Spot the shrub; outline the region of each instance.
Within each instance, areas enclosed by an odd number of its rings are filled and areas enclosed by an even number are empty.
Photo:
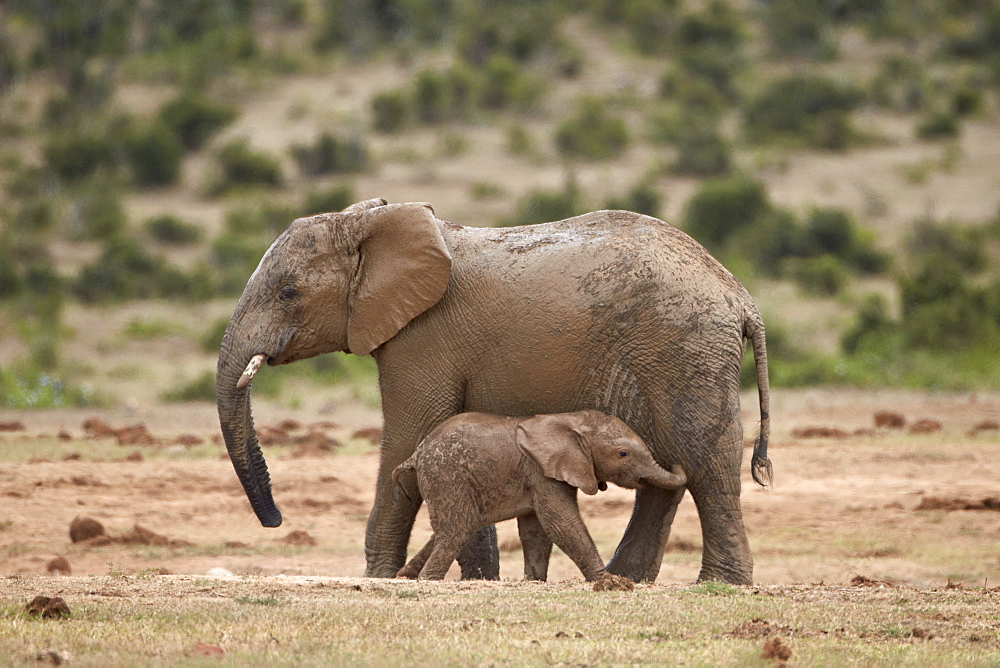
[[[358,172],[366,167],[368,160],[368,151],[362,139],[344,139],[329,133],[323,133],[311,144],[294,145],[290,151],[303,175],[314,176],[331,173]]]
[[[829,58],[835,55],[836,49],[829,11],[824,0],[771,0],[763,6],[763,21],[772,52],[782,55],[801,55],[817,58]]]
[[[989,266],[990,259],[985,233],[982,229],[950,223],[940,224],[926,217],[915,221],[913,231],[906,241],[906,247],[911,254],[918,256],[946,256],[964,271],[974,273],[982,271]]]
[[[341,211],[355,201],[353,190],[349,185],[336,185],[325,189],[311,191],[307,193],[301,206],[303,215]]]
[[[555,137],[557,148],[564,157],[594,160],[602,160],[612,158],[621,154],[627,146],[629,138],[625,122],[622,118],[610,115],[601,101],[595,98],[587,97],[580,101],[574,114],[558,125]]]
[[[384,133],[394,133],[399,131],[407,124],[410,113],[409,101],[404,93],[400,91],[387,91],[374,96],[370,103],[373,127],[376,131]]]
[[[215,103],[203,98],[186,94],[178,97],[162,106],[159,111],[159,119],[171,129],[185,147],[189,149],[200,149],[212,136],[235,119],[239,112],[233,107]]]
[[[951,109],[957,116],[961,117],[970,115],[979,111],[983,106],[983,95],[980,90],[969,85],[960,86],[952,95]]]
[[[501,223],[500,226],[512,226],[527,225],[559,220],[575,216],[584,212],[585,207],[579,189],[571,178],[562,190],[535,190],[519,201],[515,215],[511,218]]]
[[[839,84],[822,76],[800,75],[791,75],[769,85],[748,103],[744,112],[745,129],[750,138],[756,141],[765,141],[773,137],[794,137],[816,146],[830,145],[829,126],[835,127],[837,135],[850,134],[848,114],[857,106],[861,99],[861,93],[853,87]],[[843,145],[843,141],[839,136],[833,144]]]
[[[839,294],[847,284],[848,276],[843,264],[835,257],[831,255],[820,255],[815,257],[801,258],[794,258],[788,262],[788,270],[792,277],[804,288],[811,293],[824,296],[831,296]]]
[[[702,177],[713,177],[723,175],[729,171],[731,164],[731,154],[729,143],[712,128],[705,128],[700,130],[690,131],[678,138],[677,145],[679,150],[677,158],[672,167],[672,171],[679,174]]]
[[[515,61],[507,56],[499,54],[490,58],[482,70],[478,101],[480,106],[492,110],[497,110],[511,108],[528,109],[537,101],[541,92],[541,86],[528,75],[524,73],[524,69]]]
[[[684,226],[686,231],[711,250],[720,249],[736,231],[756,224],[772,207],[763,183],[742,176],[727,178],[707,181],[689,201],[684,214]]]
[[[605,204],[605,209],[622,209],[651,216],[658,217],[662,204],[662,195],[651,180],[643,180],[636,184],[624,197],[611,199]]]
[[[270,244],[269,241],[238,234],[228,231],[217,238],[212,246],[211,263],[219,280],[219,290],[223,295],[237,295],[242,292],[249,278],[259,263]]]
[[[134,183],[140,187],[169,185],[176,182],[180,174],[183,155],[183,147],[176,135],[170,128],[161,122],[155,122],[147,125],[131,128],[125,138],[125,151]]]
[[[507,149],[511,154],[523,156],[533,154],[535,151],[533,138],[527,129],[522,124],[514,124],[508,127],[507,136]]]
[[[167,214],[150,218],[145,221],[144,227],[151,237],[160,242],[179,246],[190,245],[200,241],[203,235],[201,228],[196,225],[186,222],[176,216]]]
[[[295,207],[278,202],[262,199],[242,201],[225,213],[225,229],[227,233],[242,237],[257,237],[260,241],[269,243],[297,217],[297,211]]]
[[[102,179],[87,185],[86,189],[82,191],[75,203],[78,211],[83,237],[92,240],[111,240],[120,236],[127,226],[127,217],[119,190],[110,183]]]
[[[211,371],[204,371],[194,379],[163,393],[162,397],[165,401],[174,402],[207,401],[216,402],[216,374]]]
[[[236,139],[221,147],[216,156],[221,171],[218,182],[210,189],[217,194],[237,186],[251,186],[255,185],[276,186],[283,181],[279,162],[269,154],[252,149],[245,139]]]
[[[948,110],[938,110],[925,115],[919,122],[915,131],[917,137],[921,139],[936,139],[956,137],[959,133],[959,122],[955,112]]]
[[[80,300],[87,303],[96,303],[137,298],[148,298],[156,295],[156,277],[160,269],[160,262],[149,255],[134,241],[118,239],[107,244],[103,253],[96,261],[83,267],[79,272],[72,286],[73,293]]]
[[[888,263],[888,256],[874,248],[873,240],[862,232],[850,215],[845,210],[826,208],[816,208],[810,213],[805,226],[807,252],[812,255],[829,255],[837,257],[855,269],[867,273],[877,273],[883,271]]]
[[[679,62],[688,77],[708,81],[716,91],[730,98],[736,96],[732,80],[744,63],[742,49],[746,39],[746,34],[738,13],[730,4],[722,2],[712,2],[702,11],[685,15],[678,24],[674,40]]]
[[[78,181],[95,173],[99,168],[115,166],[115,156],[113,147],[107,138],[91,133],[57,133],[48,139],[43,148],[43,154],[47,167],[58,177],[67,181]]]
[[[624,18],[630,37],[635,48],[641,53],[649,55],[662,53],[666,51],[669,46],[668,36],[672,31],[675,20],[676,7],[674,2],[663,2],[659,0],[629,0],[623,4]]]

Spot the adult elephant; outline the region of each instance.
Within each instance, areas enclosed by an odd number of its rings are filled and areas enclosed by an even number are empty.
[[[376,358],[383,404],[384,430],[376,494],[366,533],[367,576],[393,577],[405,561],[407,544],[420,501],[407,498],[392,481],[391,473],[438,423],[457,413],[472,411],[517,416],[596,409],[623,419],[648,443],[660,465],[682,465],[698,510],[704,545],[700,579],[752,584],[752,561],[740,505],[743,440],[739,401],[739,375],[747,338],[751,341],[756,365],[761,421],[751,469],[757,483],[768,484],[771,467],[766,455],[769,396],[764,331],[759,313],[743,286],[692,238],[658,219],[623,211],[601,211],[547,224],[502,229],[462,227],[436,218],[430,205],[422,203],[389,204],[377,198],[355,204],[343,211],[296,219],[266,252],[240,299],[221,343],[217,379],[219,417],[229,455],[254,510],[264,526],[278,526],[282,519],[272,497],[268,472],[254,431],[248,383],[263,360],[273,366],[337,350]],[[632,517],[608,570],[639,581],[656,578],[671,524],[684,490],[639,489]],[[460,559],[464,576],[498,577],[495,535],[482,534]]]

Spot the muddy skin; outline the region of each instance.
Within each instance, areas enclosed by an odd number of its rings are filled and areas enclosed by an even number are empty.
[[[426,501],[434,534],[428,544],[395,575],[441,580],[467,541],[480,527],[516,517],[525,557],[525,579],[545,580],[552,544],[557,545],[573,560],[588,581],[600,581],[600,591],[615,586],[619,577],[609,574],[578,511],[577,489],[593,496],[609,482],[632,489],[647,485],[672,490],[683,488],[687,478],[677,465],[669,472],[658,465],[644,442],[621,420],[593,410],[574,413],[538,416],[522,419],[468,412],[448,419],[427,436],[412,456],[394,470],[393,479],[409,499],[419,495]]]
[[[436,219],[429,205],[417,203],[386,205],[384,200],[368,200],[343,211],[295,220],[267,252],[236,306],[220,350],[217,380],[219,416],[229,455],[254,511],[265,527],[282,523],[253,425],[249,386],[235,387],[249,360],[260,353],[273,365],[334,351],[373,355],[378,363],[384,420],[379,477],[366,537],[367,575],[392,578],[402,565],[419,500],[405,497],[390,476],[434,427],[455,414],[472,411],[511,416],[598,410],[624,420],[643,438],[660,464],[682,464],[699,511],[704,548],[700,578],[751,584],[753,566],[740,506],[740,472],[743,454],[739,399],[739,369],[748,339],[756,360],[761,426],[750,469],[759,483],[770,482],[767,452],[769,395],[764,330],[757,308],[739,282],[690,237],[660,220],[624,211],[601,211],[554,223],[503,229],[462,227]],[[681,492],[648,488],[639,490],[632,518],[608,570],[635,580],[655,579]],[[496,541],[482,531],[461,561],[470,572],[496,578]]]

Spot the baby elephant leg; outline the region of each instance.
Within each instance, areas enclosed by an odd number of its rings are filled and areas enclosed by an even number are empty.
[[[432,536],[419,552],[415,555],[397,572],[396,577],[401,578],[416,579],[429,557],[434,547],[434,536]]]
[[[546,581],[547,573],[551,552],[552,542],[535,513],[520,516],[517,520],[519,537],[521,542],[524,559],[524,577],[528,580]]]
[[[462,551],[470,539],[483,525],[473,498],[470,491],[458,489],[449,496],[434,503],[427,501],[431,524],[434,531],[433,545],[429,555],[419,574],[420,579],[443,579],[452,564]]]
[[[605,572],[604,564],[588,531],[580,515],[576,497],[577,489],[563,482],[553,481],[541,494],[536,491],[534,501],[537,517],[548,536],[580,569],[587,581],[593,581]]]

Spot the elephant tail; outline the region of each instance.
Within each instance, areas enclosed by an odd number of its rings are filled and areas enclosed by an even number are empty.
[[[394,468],[391,476],[393,481],[410,501],[416,503],[421,499],[417,478],[416,469],[415,454]]]
[[[769,436],[769,402],[770,396],[765,333],[762,318],[754,307],[744,323],[744,336],[750,340],[753,352],[759,397],[760,423],[759,433],[754,446],[751,463],[751,473],[755,482],[764,487],[768,487],[772,483],[773,475],[772,465],[767,455],[767,448]]]

